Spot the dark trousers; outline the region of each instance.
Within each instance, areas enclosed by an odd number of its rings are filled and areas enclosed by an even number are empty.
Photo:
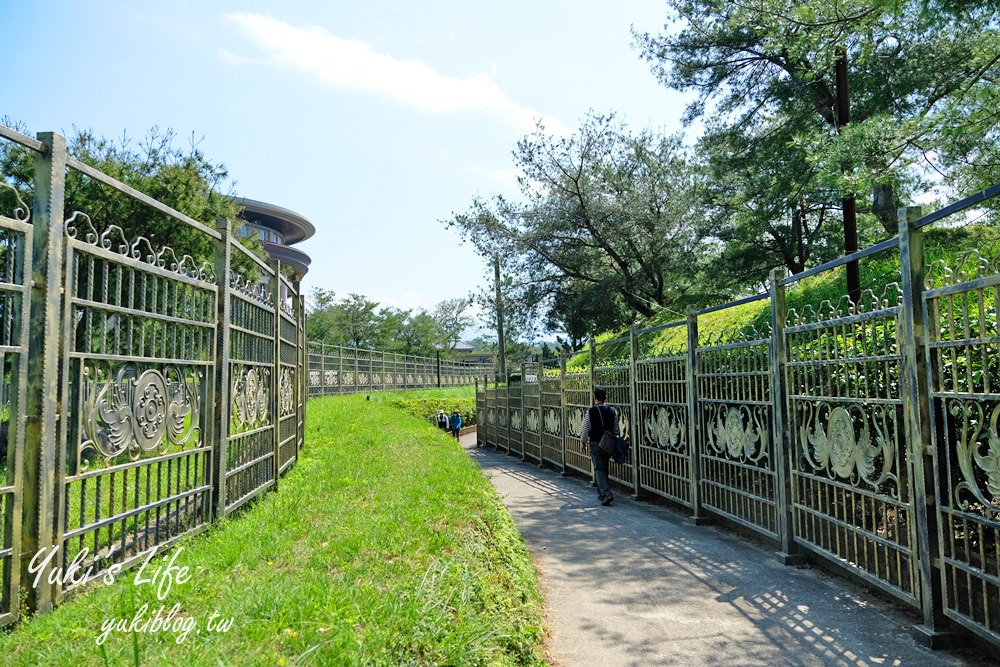
[[[599,448],[599,441],[590,441],[589,445],[591,457],[593,465],[595,482],[597,486],[599,497],[602,501],[605,497],[611,497],[611,493],[608,476],[609,472],[609,468],[608,464],[611,456]]]

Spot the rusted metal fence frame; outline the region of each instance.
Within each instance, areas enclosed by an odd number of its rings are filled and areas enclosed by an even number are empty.
[[[592,477],[589,460],[579,453],[579,425],[595,385],[611,385],[634,447],[627,467],[612,465],[612,480],[639,496],[655,494],[689,509],[694,524],[716,515],[774,541],[779,561],[794,565],[812,555],[891,595],[921,614],[913,635],[928,646],[947,646],[956,624],[1000,646],[1000,381],[1000,265],[976,254],[956,266],[925,272],[921,228],[1000,196],[1000,184],[918,220],[912,210],[900,211],[899,236],[789,278],[772,271],[769,292],[701,311],[688,310],[685,320],[628,333],[628,362],[602,359],[602,347],[622,346],[626,338],[602,342],[562,359],[560,374],[539,377],[541,462]],[[786,309],[785,291],[806,278],[898,249],[900,275],[884,294],[867,293],[860,304],[824,304],[804,317]],[[699,316],[766,298],[771,305],[770,331],[727,338],[699,338]],[[687,345],[669,350],[652,350],[646,338],[667,327],[686,327]],[[479,395],[481,410],[489,414],[496,406],[495,391],[487,383]],[[492,430],[479,436],[479,445],[497,445]],[[581,371],[580,354],[590,366]]]
[[[263,263],[232,237],[228,220],[211,228],[68,156],[64,137],[46,132],[34,139],[0,126],[0,141],[13,142],[32,152],[35,162],[32,206],[18,201],[15,212],[0,211],[0,300],[6,313],[0,334],[0,366],[7,382],[2,391],[6,409],[5,478],[0,486],[3,517],[1,626],[17,620],[22,597],[32,612],[44,612],[74,593],[84,582],[74,571],[98,578],[112,566],[123,569],[184,536],[207,529],[215,519],[277,484],[279,462],[283,470],[296,459],[304,430],[305,391],[304,310],[299,285],[280,276],[280,266]],[[155,247],[142,237],[128,238],[111,220],[95,226],[85,211],[65,211],[65,182],[70,169],[200,235],[216,253],[201,265],[165,246]],[[228,460],[249,432],[258,441],[249,462]],[[241,493],[227,496],[228,482],[244,470],[253,470]],[[30,582],[23,575],[34,560],[35,571]]]
[[[313,342],[307,344],[308,377],[307,382],[308,397],[379,391],[394,391],[442,387],[471,386],[484,377],[492,373],[492,364],[468,364],[458,361],[442,361],[438,359],[359,348],[339,346]]]

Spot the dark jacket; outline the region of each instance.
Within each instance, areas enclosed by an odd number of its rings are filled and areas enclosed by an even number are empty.
[[[619,431],[617,415],[615,409],[611,406],[605,404],[595,405],[590,407],[587,415],[589,424],[589,430],[588,437],[590,441],[599,441],[602,437],[605,431],[612,431],[617,435]]]

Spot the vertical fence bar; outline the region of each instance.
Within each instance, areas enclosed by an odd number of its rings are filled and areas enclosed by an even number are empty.
[[[698,526],[709,521],[703,510],[701,501],[702,493],[701,489],[700,456],[701,446],[698,440],[697,391],[697,380],[699,363],[697,354],[698,342],[698,317],[694,306],[688,305],[686,313],[687,325],[687,402],[688,424],[690,487],[692,514],[687,521]]]
[[[304,442],[306,418],[306,408],[308,401],[308,387],[307,383],[308,369],[308,353],[306,335],[305,297],[301,292],[301,282],[296,280],[295,287],[297,308],[296,313],[296,320],[298,328],[298,365],[299,391],[297,435],[296,446],[296,460],[298,460],[300,450]]]
[[[567,411],[567,385],[566,372],[567,366],[565,353],[560,356],[560,440],[561,444],[560,449],[560,456],[561,474],[566,475],[566,456],[565,437],[567,425],[566,413]]]
[[[596,345],[595,339],[591,337],[588,345],[589,369],[588,384],[589,382],[587,405],[584,410],[589,410],[589,405],[593,405],[593,393],[595,386],[595,381],[596,373],[595,369]],[[585,455],[590,464],[591,478],[592,483],[596,488],[596,470],[594,469],[592,457],[590,455],[588,442]],[[581,434],[581,438],[585,434]],[[589,433],[587,437],[589,441]]]
[[[804,562],[804,555],[799,552],[794,539],[792,512],[791,453],[789,449],[792,445],[786,413],[787,368],[788,354],[784,333],[786,317],[785,289],[780,283],[783,271],[775,269],[770,272],[769,283],[772,327],[770,353],[773,421],[773,439],[772,452],[775,467],[778,532],[780,549],[777,553],[778,560],[786,565],[798,565]]]
[[[629,397],[631,421],[629,431],[629,436],[632,441],[630,449],[631,468],[633,487],[633,497],[638,500],[641,496],[639,478],[639,462],[638,449],[641,439],[636,437],[636,429],[640,421],[640,413],[638,403],[637,375],[638,344],[634,326],[629,326],[629,354],[630,358],[629,369]]]
[[[930,404],[926,369],[928,361],[924,355],[926,339],[922,301],[924,266],[923,232],[911,225],[919,216],[919,209],[911,216],[912,209],[902,209],[898,216],[903,295],[900,322],[903,359],[903,413],[914,485],[914,521],[910,527],[910,534],[917,547],[922,624],[913,627],[913,636],[918,642],[933,648],[945,648],[953,643],[955,635],[942,629],[947,625],[943,610],[940,573],[932,562],[939,552],[938,532],[934,482],[935,459],[929,414]]]
[[[526,418],[525,401],[524,394],[527,376],[527,369],[526,364],[522,363],[520,369],[521,369],[520,378],[521,376],[519,416],[520,418],[519,424],[520,428],[520,444],[521,460],[526,461]]]
[[[228,429],[230,421],[230,322],[232,314],[229,291],[231,259],[231,223],[227,218],[217,222],[217,228],[222,238],[216,242],[215,264],[217,285],[216,366],[215,406],[216,420],[213,428],[216,433],[216,446],[213,451],[212,491],[212,506],[210,514],[213,520],[223,515],[227,506],[226,489],[226,461],[228,445]]]
[[[21,529],[21,571],[27,572],[27,565],[38,550],[52,546],[57,487],[55,462],[60,344],[59,329],[61,301],[60,291],[63,286],[65,172],[67,156],[65,138],[55,133],[38,133],[37,138],[48,148],[46,153],[36,155],[32,245],[32,283],[30,291],[30,333],[26,392]],[[28,607],[37,612],[46,612],[52,608],[56,589],[46,583],[49,579],[50,565],[37,573],[40,586],[28,586]],[[61,559],[53,558],[46,562],[57,564]]]
[[[269,408],[274,424],[272,435],[273,467],[274,471],[273,484],[272,488],[277,491],[280,477],[281,459],[281,419],[279,402],[281,367],[281,344],[282,304],[280,262],[275,261],[269,264],[274,273],[271,282],[271,297],[274,310],[274,317],[272,329],[273,335],[273,363],[271,377],[271,389],[269,395]]]

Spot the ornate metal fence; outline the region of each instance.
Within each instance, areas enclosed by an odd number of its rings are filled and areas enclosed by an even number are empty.
[[[3,591],[0,624],[16,620],[19,600],[26,594],[30,608],[43,612],[76,590],[85,578],[56,575],[77,570],[92,578],[136,562],[185,535],[206,529],[213,520],[277,484],[277,475],[295,460],[302,442],[304,403],[303,306],[297,284],[282,278],[280,266],[260,261],[231,236],[228,222],[210,228],[67,156],[63,137],[48,132],[34,139],[0,126],[0,141],[15,142],[37,163],[30,207],[15,189],[0,181],[0,202],[14,202],[0,211],[0,300],[4,314],[0,342],[3,385],[0,442],[5,481],[0,485]],[[64,211],[64,187],[69,170],[104,187],[110,198],[130,199],[176,226],[191,247],[208,249],[202,259],[124,232],[116,219],[96,219],[91,211]],[[23,575],[31,563],[35,574],[29,582]]]
[[[628,463],[610,467],[614,483],[639,495],[654,494],[687,508],[696,523],[713,517],[737,524],[775,542],[783,563],[819,558],[889,594],[921,614],[915,637],[931,645],[940,645],[959,625],[1000,646],[1000,365],[1000,262],[973,251],[949,267],[938,261],[924,270],[923,227],[1000,195],[996,186],[919,220],[912,210],[902,211],[898,237],[790,278],[771,275],[769,292],[713,308],[687,312],[687,319],[600,343],[562,359],[560,371],[538,378],[540,460],[561,469],[592,475],[589,457],[579,452],[580,427],[594,387],[604,385],[634,448]],[[787,309],[786,294],[817,274],[836,270],[850,261],[871,261],[894,268],[877,293],[867,289],[856,304],[847,298]],[[768,298],[771,326],[699,333],[699,320],[718,310],[738,307]],[[532,383],[521,386],[525,420],[504,433],[504,442],[534,443]],[[684,327],[687,342],[665,349],[656,346],[665,328]],[[486,386],[480,396],[487,414],[498,406],[500,392]],[[491,429],[481,435],[480,444],[501,444]]]
[[[770,331],[762,332],[752,330],[711,335],[700,341],[695,351],[697,358],[696,393],[699,442],[701,498],[705,510],[723,515],[773,539],[778,537],[776,483],[776,464],[773,443],[773,419],[770,364]]]
[[[523,455],[525,459],[540,463],[542,459],[541,444],[542,422],[541,391],[541,383],[542,373],[538,364],[526,364],[524,370],[522,393],[522,419]]]
[[[633,465],[637,467],[638,493],[650,492],[691,507],[690,468],[692,449],[689,445],[688,412],[687,352],[683,349],[654,351],[646,341],[657,331],[667,328],[661,327],[634,334],[635,411],[640,427],[633,439]],[[683,321],[672,326],[684,325]]]
[[[493,374],[492,364],[469,363],[385,352],[367,349],[329,345],[318,343],[308,343],[308,397],[364,392],[474,385],[477,379]]]

